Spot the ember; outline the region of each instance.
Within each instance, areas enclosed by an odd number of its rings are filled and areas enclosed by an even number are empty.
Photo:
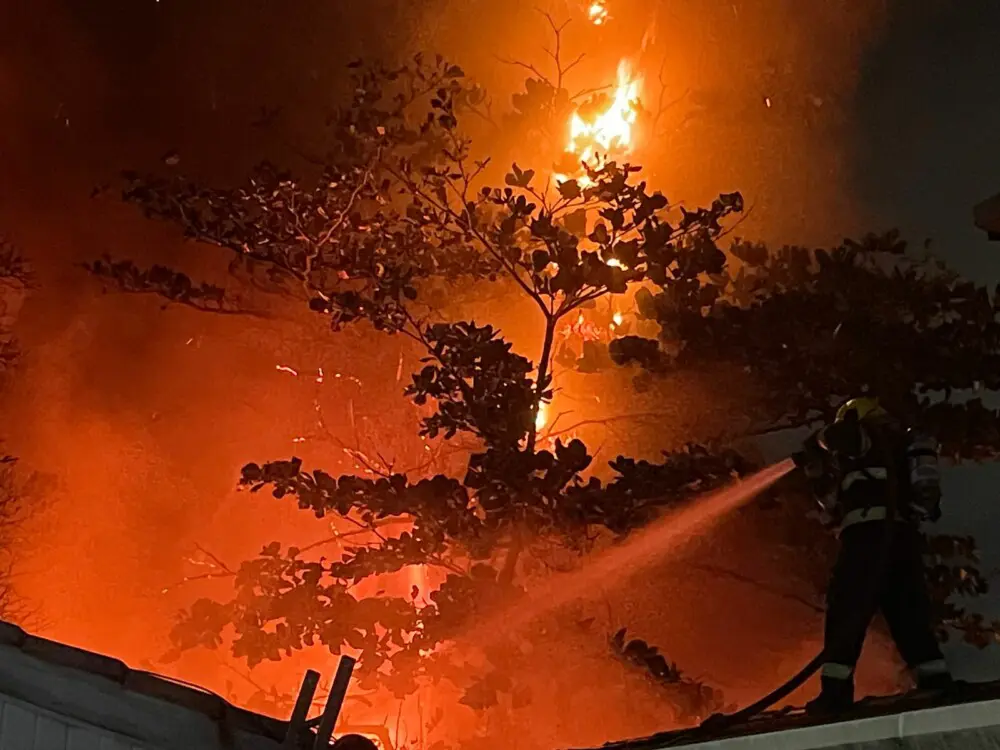
[[[604,25],[610,18],[606,5],[599,0],[596,0],[588,6],[587,12],[589,21],[596,26]]]

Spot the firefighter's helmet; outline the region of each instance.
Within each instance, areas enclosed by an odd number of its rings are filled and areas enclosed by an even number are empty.
[[[840,422],[844,421],[852,411],[860,422],[868,418],[885,416],[887,413],[881,406],[878,399],[873,397],[857,397],[846,401],[838,410],[836,414],[835,421]]]

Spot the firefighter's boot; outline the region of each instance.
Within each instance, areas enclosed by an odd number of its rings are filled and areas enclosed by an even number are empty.
[[[955,684],[955,682],[951,675],[946,672],[941,674],[922,675],[918,677],[917,684],[917,690],[938,691],[951,689]]]
[[[948,668],[947,664],[943,658],[937,658],[922,663],[916,666],[914,673],[916,680],[916,689],[920,691],[937,691],[948,690],[954,686],[954,680]]]
[[[814,699],[806,704],[805,709],[808,714],[820,715],[837,714],[848,710],[854,705],[854,686],[853,679],[838,679],[827,677],[821,677],[821,693]]]

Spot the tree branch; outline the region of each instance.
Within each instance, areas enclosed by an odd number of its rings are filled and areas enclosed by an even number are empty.
[[[547,433],[546,438],[552,438],[572,432],[582,427],[590,425],[605,425],[609,423],[618,421],[669,417],[671,414],[664,412],[639,412],[634,413],[615,415],[604,418],[583,420],[561,430]]]

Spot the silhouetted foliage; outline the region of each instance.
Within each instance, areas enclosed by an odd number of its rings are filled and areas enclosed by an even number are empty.
[[[32,286],[34,278],[33,271],[14,243],[0,233],[0,374],[14,364],[19,354],[19,349],[12,333],[4,328],[3,316],[7,313],[7,309],[13,298]]]
[[[413,375],[405,395],[431,410],[422,423],[423,438],[450,440],[463,433],[474,444],[464,476],[340,476],[304,469],[299,458],[244,466],[240,485],[294,499],[301,508],[353,524],[369,538],[333,561],[274,543],[234,571],[235,595],[228,601],[197,600],[173,632],[178,649],[228,644],[251,665],[316,645],[360,650],[360,684],[404,696],[428,680],[448,679],[466,690],[464,704],[485,709],[509,693],[515,706],[526,700],[511,677],[525,657],[517,643],[540,635],[530,628],[486,649],[489,667],[475,676],[441,646],[530,583],[517,564],[545,541],[586,551],[598,529],[620,537],[695,494],[722,485],[751,467],[733,450],[695,445],[667,455],[657,464],[620,457],[611,462],[612,478],[603,482],[589,472],[592,457],[580,439],[542,446],[536,427],[539,406],[553,397],[552,365],[557,357],[589,371],[633,365],[651,375],[721,362],[756,374],[769,392],[746,408],[760,430],[828,417],[835,398],[865,390],[877,393],[894,409],[937,430],[951,455],[980,459],[997,455],[997,416],[976,405],[928,404],[926,391],[997,385],[997,312],[989,295],[937,267],[907,259],[897,235],[873,236],[828,251],[786,247],[777,252],[740,240],[721,250],[724,222],[744,208],[739,193],[725,194],[697,211],[675,205],[638,179],[638,167],[611,161],[583,166],[586,178],[552,184],[515,164],[499,187],[485,183],[488,159],[478,158],[459,128],[460,115],[481,97],[454,64],[418,57],[405,67],[357,67],[353,101],[332,122],[338,146],[319,177],[309,181],[263,164],[245,188],[218,190],[186,181],[129,175],[124,197],[155,217],[179,223],[191,237],[229,248],[303,294],[334,330],[363,321],[390,335],[405,336],[425,350],[423,368]],[[500,280],[520,291],[541,313],[543,347],[535,362],[517,354],[491,325],[441,319],[430,299],[441,291]],[[684,677],[658,650],[639,640],[624,644],[624,630],[612,640],[615,652],[665,686],[690,719],[716,711],[722,699],[716,692]],[[634,332],[588,341],[580,351],[556,340],[557,330],[608,294],[635,300]],[[415,565],[438,568],[446,577],[427,599],[354,595],[354,583]],[[945,623],[982,642],[973,617],[943,600],[957,591],[982,592],[982,578],[941,569],[935,579]],[[380,531],[393,519],[406,519],[408,530],[394,537]]]
[[[667,357],[675,368],[696,368],[700,362],[725,362],[733,368],[755,373],[769,388],[759,404],[759,429],[829,418],[837,399],[864,392],[876,394],[896,415],[937,435],[945,456],[954,460],[994,461],[1000,449],[1000,414],[984,405],[981,398],[953,399],[954,392],[996,391],[1000,386],[1000,297],[957,276],[939,262],[911,258],[897,231],[846,242],[830,250],[785,247],[774,253],[759,244],[737,241],[731,247],[725,273],[678,298],[674,289],[636,295],[639,317],[657,322],[660,335],[641,344],[645,363],[662,368]],[[941,635],[957,629],[968,643],[983,646],[996,641],[998,630],[955,602],[952,597],[983,595],[989,583],[975,567],[974,542],[944,536],[930,540],[935,553],[927,568],[934,584]]]
[[[16,458],[0,451],[0,619],[22,623],[29,612],[27,606],[16,590],[13,574],[16,557],[15,543],[27,509],[23,482],[19,482],[15,472]],[[13,242],[0,234],[0,375],[15,365],[20,354],[15,338],[9,330],[8,306],[14,302],[16,297],[33,285],[34,277],[32,270]]]
[[[708,707],[713,707],[713,713],[730,709],[725,705],[722,693],[698,681],[685,677],[677,665],[667,660],[657,648],[640,639],[626,640],[627,628],[622,628],[614,634],[610,640],[611,648],[620,659],[629,664],[641,668],[652,683],[671,688],[668,699],[674,704],[677,713],[681,716],[699,715]]]
[[[23,482],[19,482],[15,472],[16,458],[0,453],[0,619],[12,622],[24,622],[26,617],[31,613],[28,606],[15,587],[14,568],[18,558],[15,546],[19,530],[22,526],[28,510],[24,490]]]
[[[559,322],[606,294],[621,294],[653,273],[664,284],[687,283],[718,265],[722,252],[703,253],[708,265],[674,263],[686,248],[703,248],[722,232],[721,221],[743,208],[739,194],[723,195],[708,208],[688,213],[634,179],[638,168],[611,162],[587,167],[587,181],[536,186],[536,173],[513,166],[502,188],[479,184],[487,162],[471,157],[471,146],[458,129],[458,114],[469,94],[460,69],[440,59],[427,63],[419,58],[406,68],[360,68],[354,100],[336,122],[342,151],[313,185],[262,166],[246,190],[213,191],[178,181],[143,180],[131,174],[125,196],[155,216],[181,222],[192,237],[210,240],[266,264],[309,293],[312,310],[328,315],[334,330],[362,320],[387,333],[407,336],[423,348],[427,356],[404,393],[431,410],[420,428],[424,438],[448,440],[463,432],[477,443],[463,478],[436,475],[418,480],[395,473],[374,479],[303,470],[299,459],[244,466],[241,484],[255,491],[268,487],[277,498],[289,495],[320,517],[332,513],[373,531],[373,544],[347,548],[341,560],[318,560],[274,543],[236,572],[237,595],[229,602],[197,601],[174,633],[179,648],[221,645],[224,632],[234,632],[233,653],[252,664],[319,643],[335,651],[348,647],[361,650],[360,679],[364,688],[380,685],[401,696],[412,692],[422,680],[448,678],[467,688],[466,704],[483,706],[505,687],[520,658],[516,640],[488,651],[493,670],[480,679],[462,672],[437,648],[520,588],[516,563],[536,545],[554,539],[584,550],[599,526],[621,535],[651,519],[658,510],[729,481],[747,467],[737,453],[693,446],[654,464],[621,458],[611,463],[616,476],[606,484],[586,474],[592,458],[579,439],[540,448],[535,424],[539,404],[551,399],[554,336]],[[505,279],[533,301],[544,321],[544,346],[537,364],[521,356],[490,325],[439,321],[421,295],[435,283],[472,283]],[[424,607],[412,600],[352,595],[353,583],[412,565],[436,566],[448,574]],[[381,536],[378,523],[402,516],[412,527],[396,537]],[[691,702],[691,716],[708,714],[717,704]]]
[[[34,275],[29,265],[12,241],[0,234],[0,280],[24,286],[30,285]]]
[[[227,314],[248,314],[249,312],[227,298],[225,289],[216,285],[194,282],[185,274],[160,265],[154,265],[148,269],[141,269],[134,262],[126,260],[114,261],[108,256],[101,260],[85,263],[84,267],[95,276],[114,282],[120,291],[136,293],[154,293],[170,301],[205,311]]]

